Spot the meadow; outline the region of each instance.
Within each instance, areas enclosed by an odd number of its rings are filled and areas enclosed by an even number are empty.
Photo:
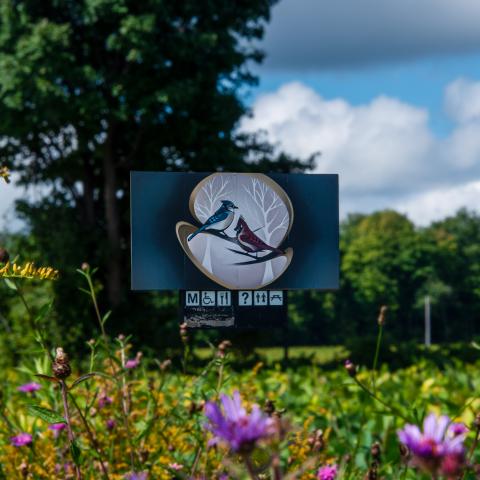
[[[121,335],[110,339],[106,329],[111,319],[98,310],[92,276],[95,273],[86,265],[79,271],[97,314],[99,337],[86,342],[91,352],[86,358],[68,358],[68,345],[48,346],[48,333],[41,329],[46,309],[34,314],[25,303],[25,315],[33,315],[31,326],[36,332],[36,353],[22,358],[19,367],[1,372],[0,478],[52,479],[51,478],[125,479],[387,479],[448,478],[476,479],[477,443],[480,429],[477,413],[480,410],[478,362],[467,363],[455,357],[437,366],[431,359],[420,359],[406,367],[391,372],[385,363],[380,369],[380,349],[372,351],[372,368],[360,367],[345,359],[348,354],[342,347],[291,348],[289,364],[282,361],[282,349],[258,349],[254,362],[243,363],[228,340],[207,348],[194,347],[186,326],[179,327],[184,349],[179,358],[146,358],[135,348],[135,339]],[[415,444],[405,445],[397,433],[407,425],[421,425],[426,418],[434,419],[437,436],[428,437],[428,424],[421,440],[431,449],[423,451]],[[456,434],[462,448],[454,450],[455,464],[448,470],[444,461],[448,457],[448,443]],[[8,286],[21,295],[21,282],[33,280],[22,277],[22,270],[6,279]],[[388,326],[380,314],[379,333]],[[442,419],[448,418],[448,427],[440,432]],[[33,277],[32,270],[23,269],[23,277]]]

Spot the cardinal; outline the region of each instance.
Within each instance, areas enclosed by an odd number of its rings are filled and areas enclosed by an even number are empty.
[[[284,252],[278,248],[268,245],[251,230],[242,215],[240,217],[235,228],[237,242],[242,248],[244,250],[249,253],[257,253],[263,251],[271,251],[280,254],[284,254]]]

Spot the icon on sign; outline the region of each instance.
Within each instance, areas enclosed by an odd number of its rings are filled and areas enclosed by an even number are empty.
[[[199,306],[200,304],[200,292],[198,291],[187,291],[186,294],[186,306]]]
[[[266,291],[255,291],[254,294],[254,305],[259,306],[264,306],[268,305],[268,295]]]
[[[252,296],[253,292],[251,291],[239,291],[238,294],[238,305],[241,306],[251,306],[253,302]]]
[[[218,291],[217,294],[217,306],[231,306],[231,292],[229,291]]]
[[[216,296],[216,292],[214,291],[206,291],[202,292],[202,306],[215,306],[216,304]]]
[[[270,291],[269,294],[269,302],[271,306],[279,306],[283,305],[283,292],[281,291]]]

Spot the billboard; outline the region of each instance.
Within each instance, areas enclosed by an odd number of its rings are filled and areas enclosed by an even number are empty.
[[[338,288],[339,257],[338,242],[338,176],[309,174],[203,173],[131,172],[131,208],[132,290],[202,290],[311,289],[328,290]]]

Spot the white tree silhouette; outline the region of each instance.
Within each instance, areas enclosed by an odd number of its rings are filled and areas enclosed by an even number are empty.
[[[232,194],[230,178],[223,175],[216,175],[203,185],[197,196],[194,206],[195,213],[199,220],[203,223],[220,207],[221,200],[227,200]],[[205,251],[202,261],[202,265],[209,271],[212,272],[211,253],[211,235],[207,235]]]
[[[245,212],[245,216],[249,215],[254,216],[259,225],[254,226],[250,225],[251,229],[259,229],[254,233],[268,244],[275,247],[279,245],[289,226],[289,214],[285,204],[275,191],[264,182],[252,176],[250,185],[243,187],[246,192],[253,200],[250,204],[250,208]],[[272,259],[265,263],[265,268],[262,283],[270,283],[274,278]]]

